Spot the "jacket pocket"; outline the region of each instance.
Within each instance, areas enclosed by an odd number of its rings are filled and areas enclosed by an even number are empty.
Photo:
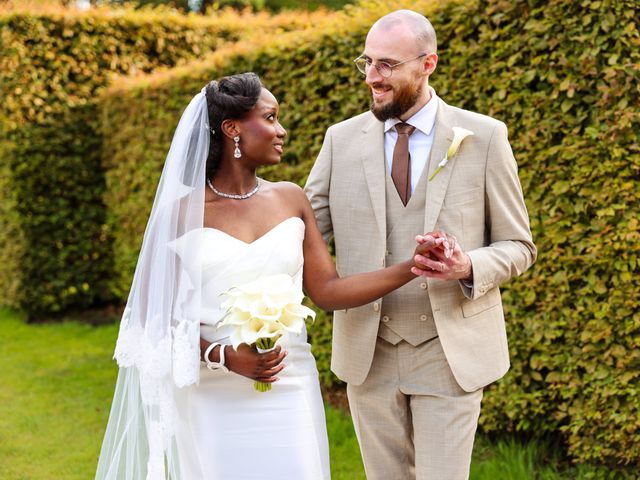
[[[465,318],[474,316],[486,311],[501,304],[501,297],[498,288],[496,288],[479,298],[474,300],[467,299],[465,298],[462,302],[462,313]]]
[[[457,207],[463,205],[477,203],[483,201],[482,196],[482,192],[481,188],[473,188],[467,190],[448,193],[445,196],[443,206],[446,208],[450,208]]]

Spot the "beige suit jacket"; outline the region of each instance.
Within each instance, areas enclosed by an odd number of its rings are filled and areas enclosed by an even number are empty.
[[[528,217],[513,155],[507,137],[507,129],[503,123],[489,117],[452,107],[437,98],[438,104],[433,145],[427,165],[429,175],[435,170],[453,139],[452,127],[459,126],[475,132],[464,140],[458,152],[427,186],[424,219],[424,232],[440,229],[455,235],[464,251],[470,256],[473,267],[473,291],[466,294],[458,281],[427,280],[428,288],[422,293],[429,295],[435,323],[446,358],[459,385],[466,391],[475,391],[503,376],[509,368],[509,355],[499,285],[524,271],[535,261],[536,249],[531,236]],[[313,207],[321,231],[326,240],[335,239],[337,268],[341,277],[384,267],[386,246],[385,182],[384,136],[383,124],[368,112],[330,127],[305,189]],[[359,386],[367,377],[373,357],[380,317],[380,301],[364,306],[334,313],[332,355],[332,369],[340,379]]]

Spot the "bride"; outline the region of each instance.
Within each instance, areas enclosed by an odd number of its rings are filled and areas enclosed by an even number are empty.
[[[257,167],[280,163],[286,132],[278,121],[279,104],[254,73],[245,73],[210,82],[188,105],[177,127],[156,194],[114,353],[120,368],[111,412],[100,455],[96,479],[240,480],[245,479],[314,480],[330,478],[328,443],[317,371],[304,330],[300,335],[284,334],[274,351],[261,354],[252,346],[242,345],[236,350],[229,348],[230,327],[215,325],[224,315],[220,294],[234,286],[271,275],[287,273],[303,288],[316,305],[328,310],[342,309],[370,303],[414,278],[411,260],[377,271],[340,279],[315,222],[313,212],[303,191],[294,184],[283,182],[272,183],[256,177]],[[274,384],[268,394],[255,391],[251,385],[255,380]],[[420,245],[416,251],[422,253],[435,245]]]

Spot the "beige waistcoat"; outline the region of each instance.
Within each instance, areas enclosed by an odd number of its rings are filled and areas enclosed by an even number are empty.
[[[381,309],[382,314],[378,336],[395,345],[403,340],[415,346],[437,336],[437,332],[429,299],[425,292],[427,285],[424,279],[417,278],[383,298]],[[426,167],[406,207],[402,203],[390,176],[386,175],[386,222],[387,238],[386,265],[397,264],[410,258],[416,247],[415,236],[423,234],[426,187]]]

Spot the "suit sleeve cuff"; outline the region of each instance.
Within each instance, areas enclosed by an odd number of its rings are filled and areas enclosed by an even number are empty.
[[[473,289],[474,285],[472,280],[462,279],[463,280],[459,280],[459,283],[463,293],[465,297],[469,299],[473,299],[473,295],[474,291]]]

